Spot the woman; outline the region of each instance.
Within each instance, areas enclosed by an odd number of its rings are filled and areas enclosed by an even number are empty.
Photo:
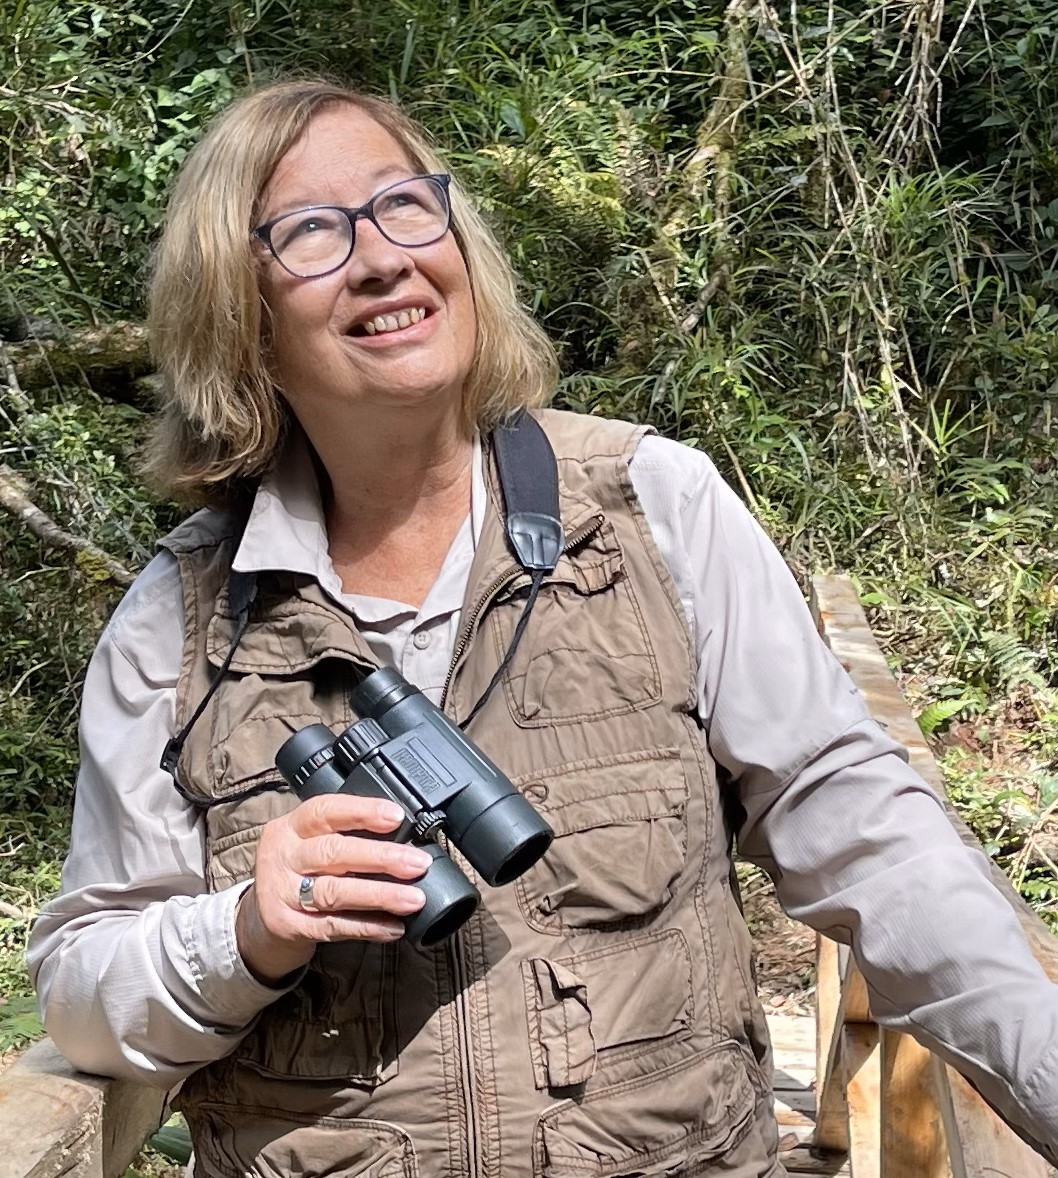
[[[151,295],[154,342],[170,391],[152,461],[170,490],[214,503],[172,533],[113,617],[89,669],[82,720],[82,765],[65,891],[38,920],[29,955],[51,1035],[78,1067],[181,1088],[201,1176],[671,1174],[780,1175],[763,1018],[750,983],[749,938],[728,885],[730,841],[772,873],[788,912],[854,946],[880,1021],[909,1031],[956,1063],[1040,1149],[1058,1147],[1058,990],[1041,975],[980,857],[961,846],[931,791],[908,768],[820,641],[785,565],[702,455],[622,423],[544,412],[539,417],[558,457],[566,551],[543,587],[504,681],[467,729],[556,830],[548,855],[513,885],[493,890],[458,937],[433,950],[410,947],[401,922],[421,905],[422,852],[380,839],[400,818],[382,803],[340,795],[300,803],[274,771],[274,754],[292,730],[321,720],[337,732],[353,720],[347,692],[371,668],[389,663],[463,723],[500,664],[525,605],[525,582],[504,541],[489,431],[518,408],[541,406],[555,381],[552,351],[515,303],[511,274],[491,238],[414,125],[388,104],[311,81],[273,86],[235,104],[189,157],[171,207]],[[236,574],[252,575],[258,591],[236,635]],[[179,732],[172,779],[156,767],[163,746]]]

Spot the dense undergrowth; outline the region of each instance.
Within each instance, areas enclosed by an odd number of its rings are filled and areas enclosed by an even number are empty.
[[[500,0],[394,0],[380,7],[336,0],[268,0],[207,4],[193,0],[20,0],[0,7],[0,134],[6,190],[0,209],[3,321],[38,314],[65,331],[142,314],[144,276],[168,181],[206,120],[247,84],[294,72],[321,72],[394,96],[426,123],[502,235],[522,277],[524,296],[561,347],[564,369],[558,401],[581,410],[641,418],[713,455],[802,575],[825,568],[851,572],[944,764],[962,813],[1046,919],[1058,921],[1053,815],[1058,799],[1056,466],[1058,144],[1058,8],[1020,0],[986,11],[978,2],[813,0],[795,7],[750,3]],[[0,628],[5,634],[0,705],[0,850],[1,939],[8,949],[21,943],[25,919],[55,885],[75,767],[75,715],[84,661],[117,592],[89,562],[74,567],[0,519]],[[3,398],[2,459],[26,477],[39,507],[134,566],[142,563],[173,509],[150,501],[132,472],[142,413],[79,385]],[[20,965],[0,952],[0,989],[14,997],[26,991]]]

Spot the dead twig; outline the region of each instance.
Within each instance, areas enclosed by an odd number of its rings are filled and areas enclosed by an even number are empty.
[[[28,490],[17,472],[5,464],[0,464],[0,507],[21,521],[35,535],[50,547],[79,554],[84,561],[99,568],[118,584],[128,587],[134,581],[134,574],[118,561],[92,542],[67,531],[61,527],[30,500]]]

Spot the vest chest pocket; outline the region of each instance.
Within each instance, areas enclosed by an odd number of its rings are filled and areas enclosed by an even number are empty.
[[[511,714],[519,726],[530,728],[576,723],[617,715],[650,706],[661,698],[661,676],[635,590],[624,569],[622,553],[611,526],[605,522],[574,551],[562,557],[552,577],[544,583],[527,628],[502,684]],[[523,595],[499,601],[487,616],[497,664],[504,658],[525,605]]]
[[[587,763],[573,763],[514,781],[553,827],[556,837],[545,856],[514,884],[526,923],[539,931],[556,933],[563,929],[633,927],[648,920],[670,900],[685,863],[687,785],[679,752],[672,748],[616,755]]]

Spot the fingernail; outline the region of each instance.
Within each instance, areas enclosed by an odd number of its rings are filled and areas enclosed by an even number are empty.
[[[401,906],[406,908],[410,912],[418,911],[425,903],[426,899],[425,895],[419,888],[409,888],[406,895],[402,896]]]
[[[382,802],[382,812],[384,817],[396,823],[404,820],[405,813],[402,807],[395,803],[391,802]]]
[[[428,869],[432,861],[431,857],[426,851],[416,848],[409,847],[404,850],[403,854],[404,860],[408,867],[412,869],[424,872]]]

